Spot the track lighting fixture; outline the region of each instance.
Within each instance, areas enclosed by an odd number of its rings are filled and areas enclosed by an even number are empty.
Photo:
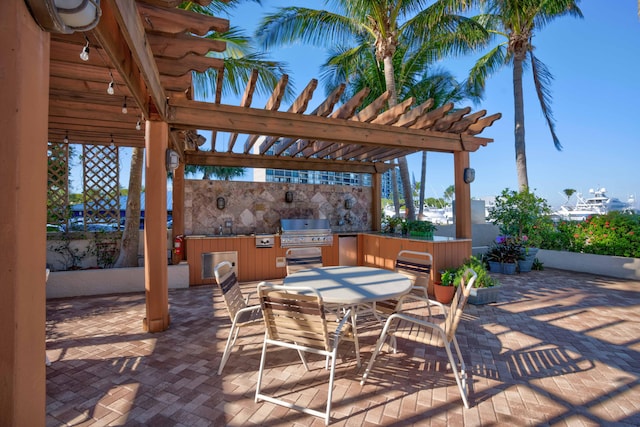
[[[89,52],[90,50],[89,45],[89,41],[87,40],[86,44],[83,48],[81,53],[80,54],[80,58],[84,61],[88,61],[89,59]]]
[[[123,114],[127,114],[128,112],[126,101],[126,95],[124,98],[124,102],[122,108],[122,112]]]

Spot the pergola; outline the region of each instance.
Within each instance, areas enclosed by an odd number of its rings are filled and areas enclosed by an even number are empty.
[[[399,157],[424,150],[453,153],[456,197],[456,237],[471,238],[470,189],[463,179],[463,170],[469,167],[469,154],[492,140],[476,136],[501,116],[483,111],[471,113],[469,108],[454,110],[452,103],[433,110],[431,101],[415,106],[412,99],[386,110],[388,93],[368,105],[362,105],[366,90],[339,105],[343,87],[336,89],[314,111],[305,112],[318,82],[312,79],[287,111],[279,111],[287,80],[284,76],[263,109],[250,106],[257,77],[253,73],[239,107],[220,104],[221,81],[217,82],[215,103],[193,101],[191,72],[216,68],[220,79],[224,78],[224,62],[207,54],[225,50],[224,44],[201,38],[211,31],[224,31],[229,27],[226,20],[177,9],[180,0],[103,0],[99,3],[102,13],[98,25],[89,31],[69,34],[52,33],[40,27],[27,6],[38,16],[33,4],[53,3],[46,0],[11,0],[1,3],[3,43],[0,49],[0,83],[3,95],[1,124],[3,161],[0,171],[1,201],[6,213],[0,220],[3,242],[11,247],[1,270],[0,278],[5,294],[0,307],[2,378],[0,382],[0,425],[44,425],[45,373],[44,354],[46,172],[47,142],[61,142],[67,137],[75,143],[144,147],[146,152],[145,279],[148,306],[144,329],[155,333],[169,327],[166,252],[166,151],[170,148],[178,152],[182,162],[174,177],[174,233],[182,234],[183,164],[302,169],[372,173],[375,194],[379,194],[380,176]],[[231,135],[224,151],[198,151],[196,130],[228,131]],[[374,224],[380,220],[380,200],[372,205]],[[87,62],[79,57],[84,47],[90,47]],[[139,118],[146,122],[141,131],[135,128]],[[114,95],[106,91],[113,81]],[[125,102],[128,110],[126,115],[121,111]]]

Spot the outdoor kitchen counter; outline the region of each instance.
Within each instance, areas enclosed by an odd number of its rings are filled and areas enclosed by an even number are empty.
[[[375,232],[361,233],[359,240],[359,246],[362,265],[393,269],[398,252],[402,250],[410,250],[422,252],[430,252],[433,256],[433,265],[431,275],[432,281],[439,280],[439,271],[452,267],[456,267],[462,264],[464,260],[470,257],[472,252],[472,239],[459,239],[450,237],[436,236],[432,239],[410,236],[405,236]]]
[[[435,236],[432,241],[414,237],[405,237],[374,232],[335,232],[332,246],[322,246],[323,265],[330,266],[340,264],[339,236],[357,235],[357,264],[360,265],[393,269],[397,253],[404,249],[431,253],[434,258],[432,273],[432,280],[439,279],[438,271],[450,267],[458,266],[471,255],[472,240]],[[242,282],[281,279],[286,275],[284,260],[286,249],[281,247],[280,235],[275,234],[273,247],[256,247],[256,235],[193,235],[185,237],[185,256],[189,266],[189,285],[215,284],[215,278],[202,278],[202,254],[220,252],[237,252],[237,263],[238,279]]]
[[[185,258],[189,265],[189,285],[200,285],[215,284],[215,278],[203,278],[203,254],[222,252],[237,252],[237,273],[240,282],[282,279],[286,274],[285,261],[284,261],[286,249],[281,247],[280,238],[278,234],[273,235],[273,247],[257,247],[256,238],[263,236],[262,234],[252,235],[191,235],[185,236]],[[323,261],[325,265],[338,265],[338,253],[337,238],[332,246],[326,246],[322,248],[323,254]]]

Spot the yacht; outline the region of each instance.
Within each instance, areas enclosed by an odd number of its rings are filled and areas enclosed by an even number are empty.
[[[635,200],[632,195],[626,203],[617,198],[607,196],[605,187],[597,189],[589,189],[591,196],[583,199],[581,192],[577,194],[577,200],[576,204],[572,206],[566,205],[561,206],[560,209],[554,212],[553,216],[559,219],[563,220],[582,221],[593,215],[601,215],[606,214],[611,211],[634,211]]]

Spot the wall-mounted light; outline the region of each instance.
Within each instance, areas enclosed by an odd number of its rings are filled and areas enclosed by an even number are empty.
[[[180,163],[180,159],[179,154],[175,151],[171,149],[167,149],[166,154],[166,167],[167,171],[171,173],[176,169],[177,169]]]
[[[93,29],[98,23],[101,15],[100,0],[24,0],[38,25],[46,31],[59,33],[70,34],[76,31],[87,31]]]
[[[226,205],[226,201],[224,197],[221,196],[216,199],[216,205],[218,209],[222,210],[224,209]]]
[[[285,194],[285,202],[290,203],[294,202],[293,201],[293,192],[291,191],[287,191]]]
[[[465,183],[469,184],[473,182],[475,178],[475,170],[472,168],[465,168],[464,171],[463,175],[463,179]]]
[[[348,210],[352,209],[352,208],[354,204],[354,200],[351,198],[346,198],[344,202],[344,208]]]

